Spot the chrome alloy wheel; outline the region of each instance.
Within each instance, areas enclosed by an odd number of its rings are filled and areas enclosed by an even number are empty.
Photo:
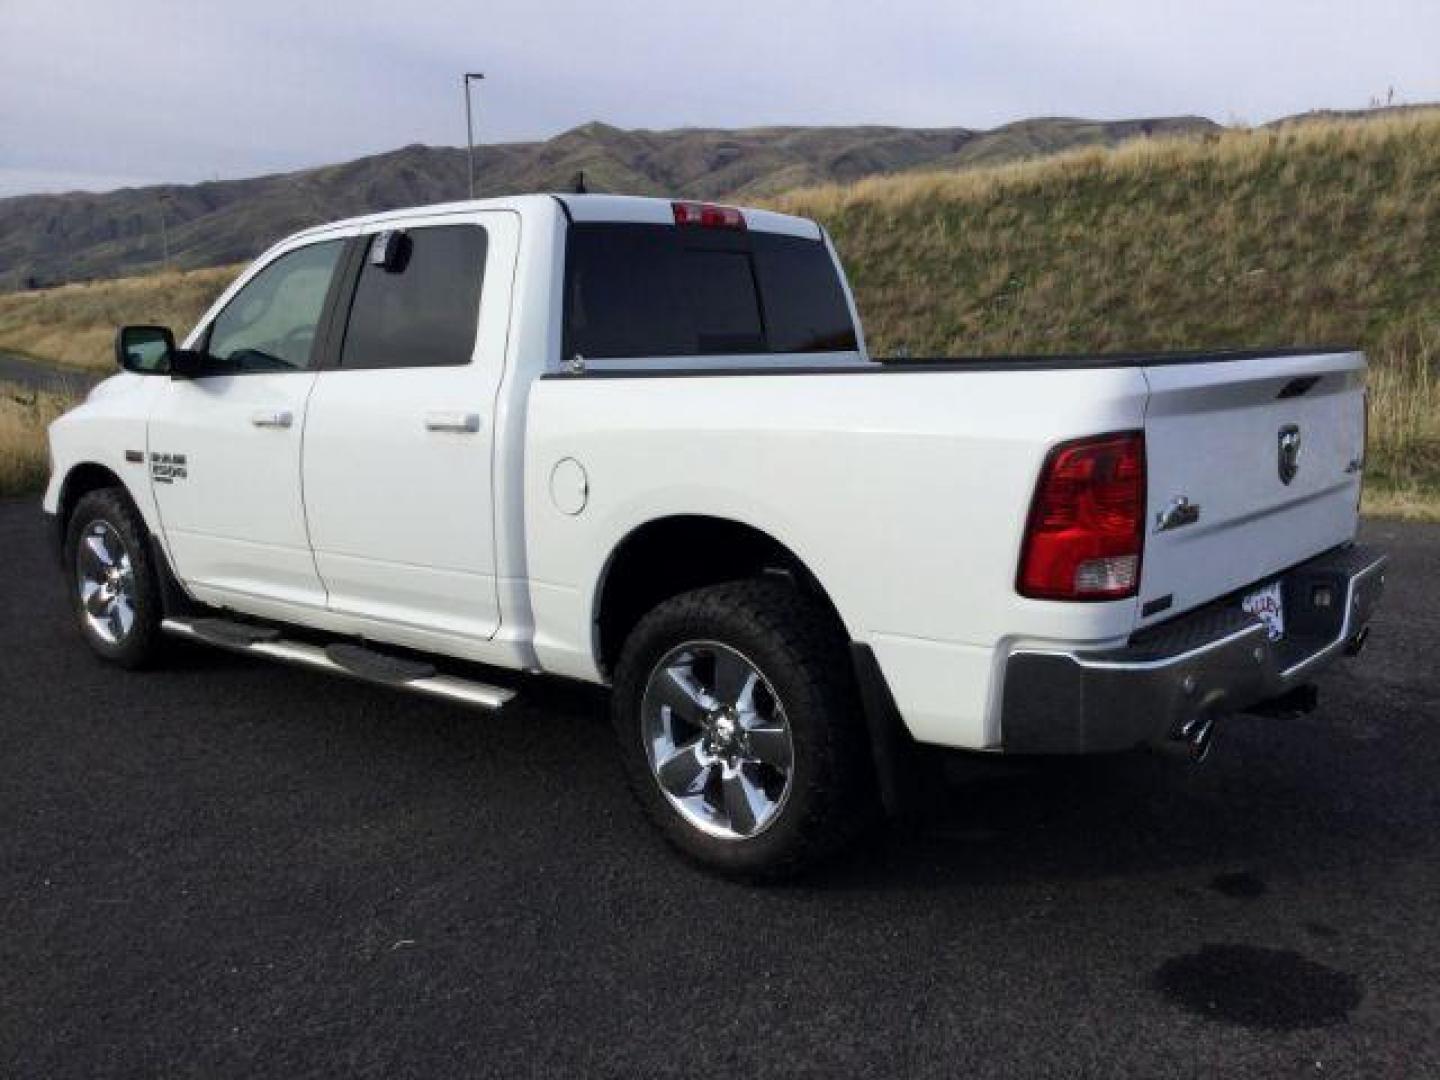
[[[130,555],[115,528],[101,519],[92,523],[81,538],[76,555],[76,579],[84,618],[91,632],[102,641],[110,645],[123,644],[135,624],[134,589],[134,573]]]
[[[709,835],[724,839],[746,839],[756,836],[774,822],[789,795],[792,784],[794,750],[790,727],[777,693],[759,669],[740,652],[717,642],[687,642],[666,653],[649,675],[642,703],[642,728],[650,769],[663,794],[687,822]]]

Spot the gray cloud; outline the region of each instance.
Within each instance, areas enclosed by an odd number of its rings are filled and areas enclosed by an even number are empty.
[[[542,138],[591,119],[635,127],[856,123],[986,127],[1033,115],[1127,116],[1188,113],[1254,122],[1315,107],[1356,108],[1393,87],[1404,101],[1440,99],[1440,5],[1431,0],[1091,0],[1010,0],[1004,4],[915,0],[732,0],[724,5],[639,2],[586,3],[405,0],[308,3],[303,0],[249,0],[244,6],[212,0],[0,0],[0,193],[245,175],[341,160],[413,142],[458,145],[465,138],[458,74],[468,66],[488,72],[480,101],[480,135],[487,141]]]

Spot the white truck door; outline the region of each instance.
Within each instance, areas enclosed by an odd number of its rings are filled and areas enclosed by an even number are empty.
[[[149,421],[148,448],[152,485],[169,551],[178,575],[204,599],[223,603],[232,596],[263,598],[324,608],[324,593],[310,550],[301,495],[300,452],[307,400],[314,384],[319,330],[344,247],[342,238],[291,247],[263,266],[235,293],[198,337],[198,348],[209,354],[200,377],[167,380],[157,393]]]
[[[474,640],[492,638],[499,625],[493,509],[493,438],[497,394],[503,372],[519,229],[519,216],[506,211],[410,219],[402,227],[375,227],[367,240],[335,364],[321,371],[307,413],[303,468],[304,494],[315,561],[334,612],[379,623]]]

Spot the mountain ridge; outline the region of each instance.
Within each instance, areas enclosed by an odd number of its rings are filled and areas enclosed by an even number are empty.
[[[476,147],[476,191],[481,196],[571,190],[576,175],[583,172],[588,190],[742,201],[766,198],[796,188],[924,169],[958,169],[1038,156],[1084,146],[1112,146],[1136,137],[1204,134],[1221,128],[1200,116],[1105,121],[1052,117],[1019,121],[989,130],[871,125],[820,127],[778,125],[747,128],[621,129],[596,120],[544,140]],[[108,192],[18,195],[0,199],[0,292],[140,272],[163,267],[194,268],[246,260],[280,237],[301,228],[362,213],[464,198],[468,187],[465,149],[414,144],[345,162],[233,180],[123,188]]]

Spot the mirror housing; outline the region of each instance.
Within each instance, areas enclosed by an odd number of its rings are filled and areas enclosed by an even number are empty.
[[[369,264],[389,273],[398,273],[403,271],[408,262],[411,248],[410,238],[404,230],[386,230],[376,234],[371,242],[368,257]]]
[[[182,349],[176,349],[172,351],[169,372],[173,379],[192,379],[216,372],[207,371],[207,363],[209,359],[205,353],[199,351]]]
[[[176,352],[172,333],[167,327],[144,325],[121,326],[117,331],[115,341],[116,360],[119,367],[126,371],[141,375],[167,375],[171,373]]]

